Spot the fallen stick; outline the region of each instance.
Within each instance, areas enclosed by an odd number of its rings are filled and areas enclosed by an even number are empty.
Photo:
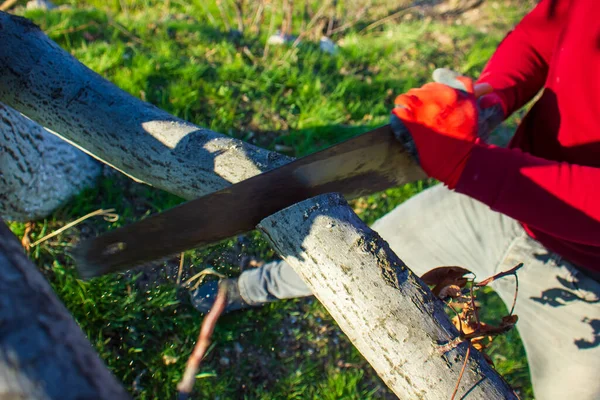
[[[199,335],[198,340],[191,355],[186,364],[186,368],[183,376],[177,387],[180,400],[187,399],[191,395],[195,381],[195,377],[204,356],[211,343],[211,338],[218,319],[225,309],[227,303],[228,281],[223,281],[219,286],[218,293],[212,308],[204,318]]]

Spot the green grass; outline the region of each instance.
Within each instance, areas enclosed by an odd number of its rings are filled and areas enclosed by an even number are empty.
[[[94,1],[62,1],[72,7],[47,12],[33,11],[25,13],[54,40],[88,66],[128,92],[191,122],[273,149],[277,144],[287,146],[289,156],[305,155],[386,122],[395,95],[427,81],[435,67],[447,67],[476,76],[505,33],[526,12],[527,6],[490,1],[482,11],[489,21],[473,24],[414,18],[363,31],[369,20],[334,37],[344,43],[336,56],[320,52],[317,43],[307,40],[297,47],[265,47],[268,28],[257,34],[232,35],[226,32],[213,1],[205,8],[202,1]],[[93,219],[33,249],[30,255],[58,293],[109,367],[135,397],[142,399],[172,398],[197,334],[202,317],[188,306],[180,303],[170,277],[179,260],[167,260],[164,272],[150,276],[143,273],[103,277],[87,282],[77,280],[69,250],[76,241],[169,208],[181,202],[180,198],[131,181],[117,173],[108,173],[96,187],[80,194],[50,217],[34,224],[31,236],[34,240],[74,219],[99,208],[116,208],[122,219],[115,223]],[[202,367],[196,386],[200,395],[210,398],[370,399],[390,396],[389,392],[319,303],[308,299],[284,301],[222,318],[214,334],[215,343]],[[186,264],[192,272],[211,266],[228,275],[238,275],[237,259],[240,253],[271,259],[276,255],[256,232],[240,240],[235,238],[205,250],[186,252]],[[492,355],[498,369],[525,398],[533,398],[523,348],[516,331],[493,342]],[[428,181],[393,189],[353,202],[361,218],[370,223],[432,183]],[[507,310],[497,296],[491,295],[483,303],[491,316],[502,315]],[[12,230],[21,237],[26,226],[22,223],[11,223]],[[296,32],[303,23],[297,14],[294,20]],[[313,1],[310,6],[317,10],[319,2]]]

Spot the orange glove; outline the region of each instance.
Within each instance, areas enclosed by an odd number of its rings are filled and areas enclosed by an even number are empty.
[[[476,92],[480,95],[489,93],[491,89],[490,85],[484,84],[475,88],[471,79],[464,77],[454,78],[461,83],[465,90],[459,90],[441,83],[429,83],[418,89],[411,89],[405,94],[398,96],[395,101],[396,106],[392,113],[402,121],[410,133],[416,146],[421,166],[428,175],[442,181],[451,189],[455,188],[471,153],[473,147],[479,140],[477,133],[478,129],[478,114]]]

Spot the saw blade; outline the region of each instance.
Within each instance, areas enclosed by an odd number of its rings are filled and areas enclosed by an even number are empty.
[[[78,268],[82,277],[87,278],[128,269],[137,265],[193,248],[201,247],[254,229],[262,219],[298,202],[327,192],[339,192],[349,199],[378,192],[388,188],[425,178],[425,174],[394,136],[390,127],[386,125],[297,160],[278,168],[258,175],[221,190],[183,204],[163,212],[81,243],[74,252]]]

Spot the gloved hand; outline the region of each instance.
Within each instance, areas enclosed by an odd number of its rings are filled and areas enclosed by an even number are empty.
[[[427,174],[445,183],[452,189],[456,186],[473,147],[480,139],[478,135],[479,121],[477,98],[484,95],[493,96],[490,84],[474,85],[472,80],[447,70],[436,70],[434,77],[439,83],[429,83],[418,89],[413,89],[396,99],[396,107],[392,112],[392,126],[406,146],[413,142],[416,147],[420,164]],[[403,136],[403,131],[394,121],[394,117],[398,118],[410,132],[410,140]],[[496,108],[491,116],[500,122],[499,112]],[[497,103],[490,101],[485,105],[497,108]],[[482,124],[487,131],[491,128],[487,124]]]
[[[506,118],[507,110],[504,100],[495,92],[489,83],[478,83],[473,85],[473,91],[475,96],[478,100],[478,107],[480,114],[494,114],[485,119],[491,118],[495,122],[487,124],[494,127]],[[434,71],[432,76],[434,81],[460,90],[467,91],[464,80],[471,81],[452,70],[444,68],[439,68]],[[490,133],[481,129],[488,127],[480,125],[479,134],[480,138],[487,139],[481,136],[485,136]]]

